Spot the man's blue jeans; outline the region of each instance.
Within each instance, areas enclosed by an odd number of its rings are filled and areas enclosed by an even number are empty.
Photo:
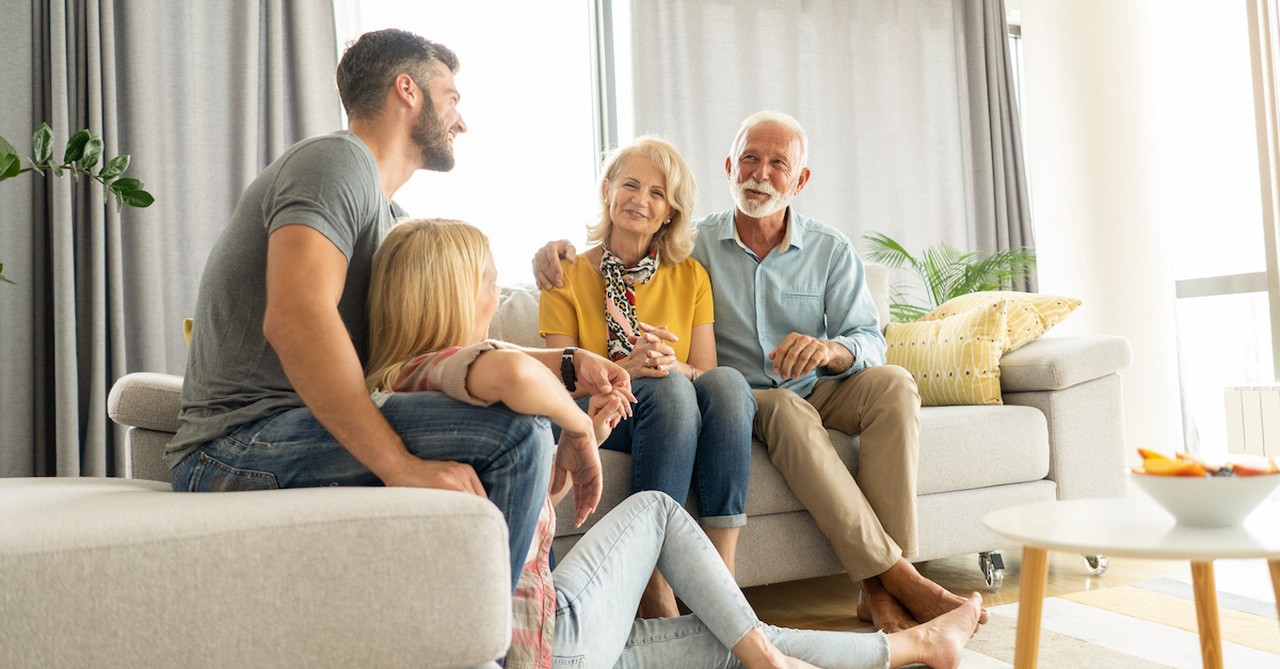
[[[749,475],[753,420],[756,408],[755,398],[741,373],[731,368],[719,367],[703,373],[693,383],[679,373],[661,377],[632,379],[632,389],[637,399],[633,416],[617,426],[601,448],[630,453],[632,458],[631,489],[633,493],[648,490],[661,491],[683,504],[692,486],[702,524],[710,528],[740,527],[746,524],[745,505]],[[582,397],[578,403],[585,408],[587,399]]]
[[[437,392],[392,393],[380,409],[412,454],[424,459],[470,463],[491,500],[507,518],[512,569],[512,590],[518,580],[548,487],[554,449],[549,422],[544,418],[518,414],[501,405],[484,408],[462,403]],[[173,490],[198,492],[347,485],[378,486],[382,482],[328,433],[307,408],[296,408],[241,426],[228,435],[204,445],[170,471]]]

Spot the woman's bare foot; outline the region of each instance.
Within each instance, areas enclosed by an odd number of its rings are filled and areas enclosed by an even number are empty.
[[[857,615],[861,620],[872,623],[878,630],[888,633],[900,632],[920,624],[894,597],[885,590],[878,577],[873,577],[863,581],[858,600]]]
[[[643,594],[635,617],[647,619],[675,617],[680,615],[676,599],[672,589],[660,572],[655,570]]]
[[[904,607],[917,620],[922,622],[931,620],[965,604],[966,599],[949,591],[920,574],[911,563],[904,559],[899,559],[892,567],[878,577],[885,590]],[[985,609],[980,609],[979,623],[985,623],[989,617]]]
[[[979,624],[979,618],[982,612],[980,595],[975,591],[961,606],[909,630],[889,635],[890,649],[890,667],[899,667],[920,662],[934,669],[957,669],[960,665],[964,646],[974,634]]]

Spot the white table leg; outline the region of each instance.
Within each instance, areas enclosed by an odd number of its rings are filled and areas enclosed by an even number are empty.
[[[1202,656],[1202,664],[1205,669],[1222,669],[1224,664],[1221,644],[1219,615],[1213,562],[1192,562],[1191,566],[1195,604]]]
[[[1033,669],[1037,666],[1043,599],[1046,587],[1048,560],[1048,550],[1024,546],[1020,577],[1020,593],[1014,664],[1015,669]]]

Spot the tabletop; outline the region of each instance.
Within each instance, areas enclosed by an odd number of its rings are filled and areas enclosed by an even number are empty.
[[[1114,499],[1090,499],[1043,502],[999,509],[985,516],[983,522],[991,530],[1025,546],[1086,554],[1105,554],[1110,556],[1201,561],[1231,558],[1257,558],[1280,559],[1280,507],[1270,502],[1265,503],[1239,526],[1223,528],[1209,528],[1178,525],[1172,516],[1146,497]]]

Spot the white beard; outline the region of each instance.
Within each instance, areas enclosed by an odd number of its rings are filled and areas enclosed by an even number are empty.
[[[780,193],[767,182],[762,182],[751,179],[741,183],[737,183],[735,174],[735,182],[731,182],[730,186],[737,208],[749,217],[758,219],[770,216],[786,209],[793,196],[789,193]],[[754,190],[768,194],[770,198],[762,202],[751,199],[746,194],[746,190]]]

